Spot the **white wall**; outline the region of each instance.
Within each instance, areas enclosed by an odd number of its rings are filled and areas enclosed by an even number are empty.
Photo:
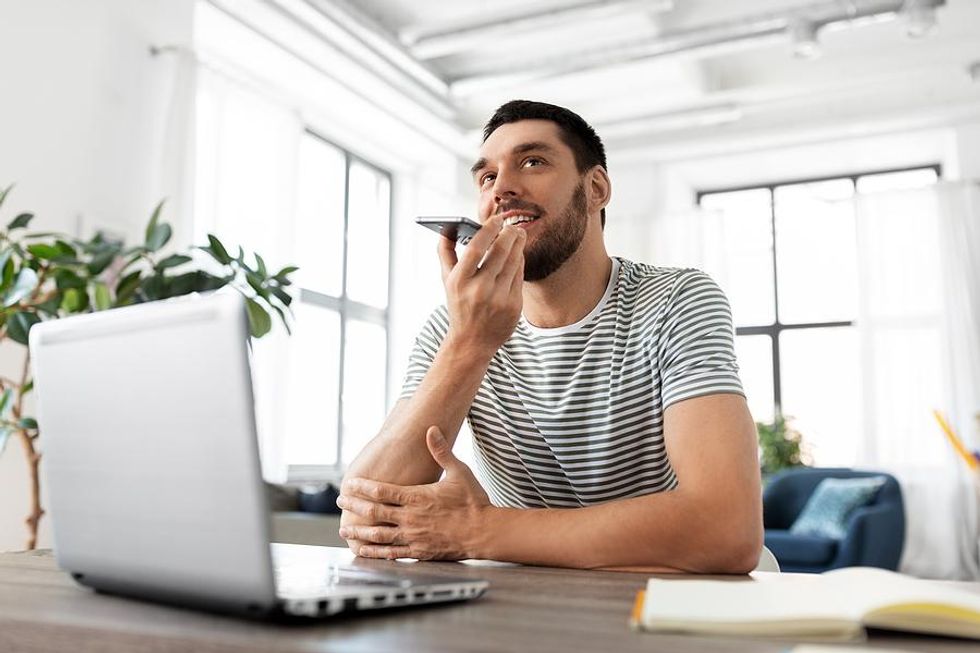
[[[4,70],[0,102],[0,187],[17,183],[0,216],[4,224],[20,210],[36,212],[33,227],[89,237],[99,228],[132,238],[138,237],[156,202],[171,191],[160,168],[174,67],[173,58],[149,56],[150,45],[189,45],[192,35],[193,0],[85,0],[40,0],[32,2],[0,0],[0,57]],[[22,521],[28,510],[26,465],[19,442],[11,441],[0,460],[0,551],[22,547],[25,539]],[[12,374],[23,348],[9,341],[0,347],[0,374]],[[50,532],[45,521],[39,546],[50,546]]]

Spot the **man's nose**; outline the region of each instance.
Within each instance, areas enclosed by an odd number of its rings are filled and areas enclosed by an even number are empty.
[[[496,204],[520,196],[521,192],[521,188],[516,174],[512,172],[501,169],[498,172],[494,180],[493,189],[494,199]]]

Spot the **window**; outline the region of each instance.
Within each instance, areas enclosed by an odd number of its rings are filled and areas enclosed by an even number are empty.
[[[387,404],[389,255],[391,191],[390,175],[308,131],[300,140],[293,242],[297,265],[294,333],[288,344],[284,396],[285,460],[294,478],[348,464],[382,424]]]
[[[792,416],[807,440],[820,448],[812,453],[820,464],[846,464],[856,458],[862,417],[860,343],[855,323],[857,318],[858,238],[852,199],[855,194],[910,189],[935,183],[939,177],[939,166],[698,193],[700,207],[718,212],[726,236],[727,288],[736,328],[736,350],[750,409],[757,420],[768,421],[777,414]]]

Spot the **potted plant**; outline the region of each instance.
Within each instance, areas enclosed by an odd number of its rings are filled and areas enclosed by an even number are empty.
[[[31,327],[44,320],[217,289],[228,285],[245,295],[251,337],[260,338],[271,330],[273,312],[289,332],[287,316],[292,298],[287,290],[296,266],[287,266],[272,274],[259,254],[254,253],[250,264],[241,246],[233,257],[217,237],[208,235],[209,245],[196,248],[209,256],[196,258],[189,253],[162,253],[172,235],[171,225],[160,220],[163,201],[154,210],[147,225],[143,242],[133,247],[99,233],[87,241],[55,233],[32,233],[27,230],[34,216],[30,213],[17,214],[0,232],[0,347],[10,342],[26,346]],[[10,438],[20,438],[28,457],[31,505],[26,521],[28,532],[27,549],[36,547],[39,522],[44,513],[40,500],[39,464],[41,459],[38,422],[25,411],[25,397],[33,390],[29,358],[25,353],[24,365],[14,379],[0,376],[0,455]],[[0,190],[0,209],[10,189]]]
[[[760,463],[762,474],[766,477],[782,469],[806,465],[806,455],[801,434],[791,424],[792,418],[779,414],[771,423],[756,422],[760,453]]]

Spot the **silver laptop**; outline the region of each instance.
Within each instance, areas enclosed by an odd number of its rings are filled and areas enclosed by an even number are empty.
[[[368,570],[331,548],[270,544],[270,518],[259,460],[247,343],[247,319],[243,300],[237,293],[217,293],[138,305],[40,323],[29,334],[46,467],[55,551],[60,566],[82,584],[101,591],[209,609],[259,615],[288,614],[315,617],[355,611],[466,599],[481,595],[489,585],[483,580],[391,574]]]

